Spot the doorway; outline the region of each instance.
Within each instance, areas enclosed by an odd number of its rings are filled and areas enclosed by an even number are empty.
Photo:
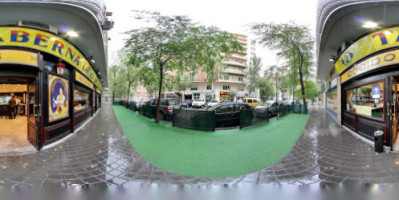
[[[37,83],[36,78],[0,77],[0,149],[4,151],[14,149],[33,147],[37,147],[38,125],[37,104]]]
[[[390,106],[391,104],[389,111],[389,119],[391,126],[391,130],[393,150],[395,151],[399,151],[399,143],[398,132],[399,134],[398,127],[399,129],[398,122],[398,116],[399,96],[399,76],[393,76],[395,77],[390,77]]]

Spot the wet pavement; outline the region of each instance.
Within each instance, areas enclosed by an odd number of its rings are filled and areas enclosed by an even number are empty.
[[[301,136],[295,146],[284,158],[274,165],[258,172],[238,177],[220,178],[200,178],[183,176],[167,172],[151,164],[141,157],[128,141],[119,124],[112,108],[111,104],[104,103],[102,108],[99,112],[85,127],[62,143],[56,146],[33,154],[8,156],[0,154],[0,186],[14,186],[57,185],[64,186],[74,184],[97,185],[110,186],[110,185],[159,184],[194,185],[194,186],[211,185],[263,184],[301,186],[306,185],[320,185],[332,183],[352,183],[358,184],[399,182],[399,154],[389,153],[376,154],[372,147],[357,139],[343,129],[321,108],[314,107],[310,109],[310,118]]]

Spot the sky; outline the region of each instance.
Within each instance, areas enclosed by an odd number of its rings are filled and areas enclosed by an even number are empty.
[[[109,56],[108,54],[109,66],[116,64],[118,60],[116,55],[118,50],[124,47],[124,40],[127,36],[124,32],[132,29],[141,27],[133,17],[132,10],[142,10],[159,12],[164,15],[186,15],[194,21],[204,25],[215,26],[225,31],[249,35],[250,39],[256,39],[250,33],[248,25],[254,23],[283,23],[292,21],[298,24],[305,25],[309,27],[313,36],[315,36],[315,31],[317,4],[317,0],[241,0],[204,0],[200,1],[184,0],[104,0],[108,11],[113,13],[111,19],[115,22],[114,28],[109,31],[109,36],[111,39],[109,42]],[[262,69],[266,69],[268,66],[282,64],[282,60],[276,60],[276,51],[271,51],[261,45],[257,45],[256,51],[257,55],[262,58],[263,65]]]

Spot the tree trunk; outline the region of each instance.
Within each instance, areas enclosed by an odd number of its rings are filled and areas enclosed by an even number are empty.
[[[156,121],[154,122],[159,123],[159,112],[160,108],[161,94],[162,90],[163,76],[163,64],[160,64],[160,74],[159,85],[158,100],[156,111]]]
[[[301,60],[299,68],[299,74],[300,78],[299,76],[300,79],[301,89],[303,101],[303,105],[307,105],[306,100],[305,93],[305,89],[303,80],[302,65],[302,58],[301,56]]]
[[[130,99],[130,94],[131,82],[129,82],[128,86],[127,99],[128,103]]]

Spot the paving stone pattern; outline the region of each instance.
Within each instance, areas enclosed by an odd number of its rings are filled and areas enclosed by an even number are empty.
[[[73,184],[102,185],[107,186],[111,185],[151,183],[167,184],[212,185],[235,184],[288,184],[292,185],[340,183],[376,183],[399,182],[399,154],[389,153],[376,154],[373,148],[356,139],[349,133],[344,130],[321,108],[310,108],[310,118],[303,133],[294,147],[283,159],[274,165],[258,172],[239,177],[219,178],[200,178],[183,176],[167,172],[154,166],[141,157],[131,145],[120,127],[113,110],[111,104],[104,103],[100,111],[83,129],[59,145],[33,154],[23,155],[0,155],[0,186],[36,186],[59,185],[63,186]]]

